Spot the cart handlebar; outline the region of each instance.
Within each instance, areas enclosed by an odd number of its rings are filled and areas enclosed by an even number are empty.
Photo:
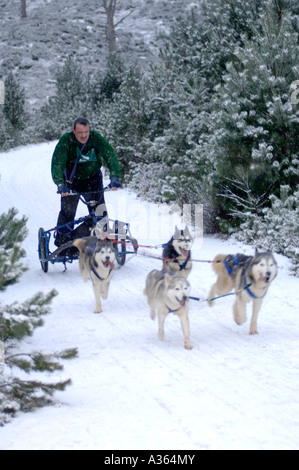
[[[79,196],[80,201],[84,203],[86,206],[95,207],[102,201],[100,200],[93,200],[87,201],[84,199],[85,195],[94,194],[98,193],[102,195],[103,194],[106,192],[111,191],[111,187],[109,186],[106,187],[102,189],[104,190],[98,191],[93,191],[79,192],[72,190],[69,191],[69,196]]]

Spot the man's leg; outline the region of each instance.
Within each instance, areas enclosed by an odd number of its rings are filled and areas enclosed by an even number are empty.
[[[103,218],[107,216],[107,209],[104,196],[103,183],[102,173],[99,173],[87,181],[82,192],[82,194],[87,202],[93,201],[97,202],[96,203],[95,207],[89,207],[89,212],[95,212],[97,216],[103,217]]]
[[[73,224],[79,200],[79,196],[75,195],[70,196],[66,196],[61,198],[61,211],[60,211],[57,223],[57,232],[55,241],[55,245],[58,247],[65,243],[71,239],[71,233],[74,228]]]

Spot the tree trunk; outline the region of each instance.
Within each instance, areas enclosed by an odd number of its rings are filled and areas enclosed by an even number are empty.
[[[105,10],[106,16],[107,14],[106,33],[106,38],[108,46],[109,52],[111,53],[116,52],[116,34],[115,30],[114,17],[116,8],[117,0],[103,0],[103,6]]]
[[[21,0],[21,16],[22,18],[26,18],[27,17],[26,6],[26,0]]]
[[[114,23],[113,18],[107,18],[106,32],[106,36],[109,52],[109,53],[113,53],[116,52],[116,36],[115,27]]]

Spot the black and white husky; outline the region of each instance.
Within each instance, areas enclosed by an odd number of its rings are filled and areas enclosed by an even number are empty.
[[[164,246],[163,255],[162,253],[163,261],[163,269],[170,273],[175,274],[179,274],[186,278],[190,275],[192,268],[191,254],[191,250],[193,245],[193,240],[188,227],[183,230],[181,230],[176,226],[174,235],[168,243]]]
[[[214,304],[213,300],[216,295],[222,296],[228,294],[234,289],[236,293],[236,299],[233,310],[235,322],[240,325],[246,322],[246,304],[253,301],[253,310],[250,328],[250,335],[258,334],[257,325],[257,319],[264,298],[272,282],[277,275],[277,264],[272,252],[267,252],[259,253],[258,250],[254,256],[246,256],[241,254],[235,255],[218,255],[214,260],[212,266],[218,277],[216,282],[212,287],[209,296],[211,306]]]
[[[113,274],[115,255],[115,251],[111,240],[101,240],[94,236],[75,240],[73,244],[80,252],[79,264],[81,273],[84,281],[87,282],[89,278],[92,280],[96,302],[96,306],[95,313],[101,313],[102,311],[101,296],[104,300],[108,298],[110,282]]]

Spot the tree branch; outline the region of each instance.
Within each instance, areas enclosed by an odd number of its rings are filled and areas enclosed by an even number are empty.
[[[128,14],[115,24],[115,28],[120,24],[133,13],[132,9]]]

